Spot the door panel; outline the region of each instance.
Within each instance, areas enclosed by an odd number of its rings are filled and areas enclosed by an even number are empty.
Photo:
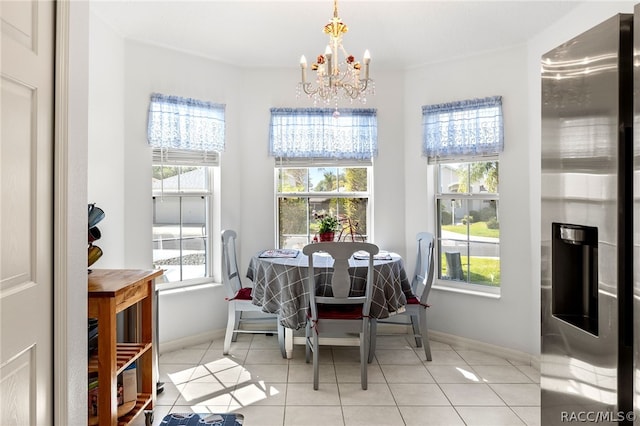
[[[1,1],[0,6],[1,36],[0,85],[0,322],[0,425],[47,425],[53,422],[53,353],[52,349],[53,327],[52,254],[53,240],[53,109],[54,48],[55,36],[54,13],[55,1]]]

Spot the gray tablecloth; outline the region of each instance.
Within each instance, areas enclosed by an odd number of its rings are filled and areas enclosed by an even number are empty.
[[[308,298],[304,288],[304,282],[308,274],[308,257],[300,252],[296,258],[260,258],[259,253],[251,259],[246,276],[253,281],[253,303],[262,307],[263,312],[280,314],[283,326],[298,330],[305,325],[308,302]],[[386,318],[406,304],[406,298],[413,296],[402,258],[394,253],[391,260],[374,260],[374,289],[370,314],[374,318]],[[317,256],[313,259],[316,272],[316,286],[317,294],[330,295],[331,291],[328,280],[332,273],[333,258],[326,256]],[[364,295],[368,260],[355,260],[351,258],[349,272],[352,278],[351,296]]]

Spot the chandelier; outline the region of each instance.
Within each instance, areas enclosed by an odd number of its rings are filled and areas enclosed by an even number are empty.
[[[318,56],[315,63],[311,64],[311,69],[315,74],[314,82],[307,81],[307,62],[304,54],[300,60],[302,79],[298,85],[297,92],[298,97],[303,92],[314,100],[314,105],[320,102],[328,105],[334,103],[337,109],[338,99],[343,98],[351,101],[358,100],[362,103],[366,103],[366,94],[375,94],[375,88],[373,80],[369,78],[369,71],[370,55],[368,50],[365,51],[362,64],[356,61],[353,55],[348,54],[342,44],[342,35],[348,31],[347,25],[342,22],[338,15],[337,0],[334,0],[334,8],[333,17],[329,23],[325,25],[323,31],[329,35],[329,42],[324,53]]]

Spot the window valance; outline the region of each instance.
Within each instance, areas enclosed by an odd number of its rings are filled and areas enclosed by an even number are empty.
[[[225,146],[225,105],[188,98],[153,93],[151,97],[148,115],[148,142],[152,147],[184,150],[222,152]]]
[[[375,109],[338,109],[338,115],[335,109],[309,108],[300,109],[286,108],[271,108],[270,138],[270,156],[288,159],[298,158],[370,160],[377,155],[377,114]]]
[[[504,146],[502,104],[502,96],[496,96],[480,99],[476,99],[432,105],[422,106],[423,144],[423,155],[427,156],[430,161],[445,158],[457,158],[469,156],[495,155],[502,151]]]

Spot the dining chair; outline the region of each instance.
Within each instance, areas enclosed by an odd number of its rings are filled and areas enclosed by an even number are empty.
[[[411,325],[417,347],[423,347],[427,361],[431,361],[432,359],[428,336],[426,310],[429,306],[427,302],[434,278],[435,252],[434,248],[435,242],[433,234],[426,232],[421,232],[416,235],[417,245],[417,254],[415,271],[412,279],[411,286],[414,296],[407,299],[407,304],[404,312],[397,314],[408,317],[410,321],[404,322]],[[369,356],[369,361],[371,361],[375,353],[377,326],[378,323],[396,324],[400,322],[388,320],[377,320],[373,319],[371,322],[371,335],[370,339],[371,345]]]
[[[313,389],[318,390],[319,374],[319,360],[320,338],[327,335],[335,337],[337,332],[342,337],[353,338],[346,333],[358,333],[359,337],[361,377],[361,386],[363,390],[367,389],[367,372],[370,330],[369,313],[372,299],[374,270],[373,265],[373,257],[379,250],[377,246],[371,243],[351,242],[325,242],[306,245],[303,249],[303,253],[309,257],[308,276],[306,282],[306,292],[309,296],[309,306],[305,337],[306,343],[306,362],[309,363],[311,356],[313,361]],[[348,270],[349,266],[349,258],[358,251],[369,253],[367,277],[363,294],[350,296],[351,278]],[[331,294],[317,294],[315,276],[324,272],[316,272],[313,259],[315,254],[321,252],[325,253],[334,259],[333,268],[328,284],[331,288]]]
[[[275,322],[278,337],[278,341],[282,356],[286,358],[284,339],[284,328],[277,314],[264,313],[261,306],[252,304],[252,287],[243,287],[239,274],[236,253],[236,245],[237,233],[232,230],[223,230],[221,234],[222,240],[222,252],[223,256],[222,269],[223,282],[227,292],[228,310],[228,317],[223,349],[223,354],[228,355],[232,341],[236,341],[238,333],[267,334],[273,333],[274,329],[259,330],[240,327],[243,322]],[[248,317],[242,316],[247,312],[259,312],[264,315]]]

